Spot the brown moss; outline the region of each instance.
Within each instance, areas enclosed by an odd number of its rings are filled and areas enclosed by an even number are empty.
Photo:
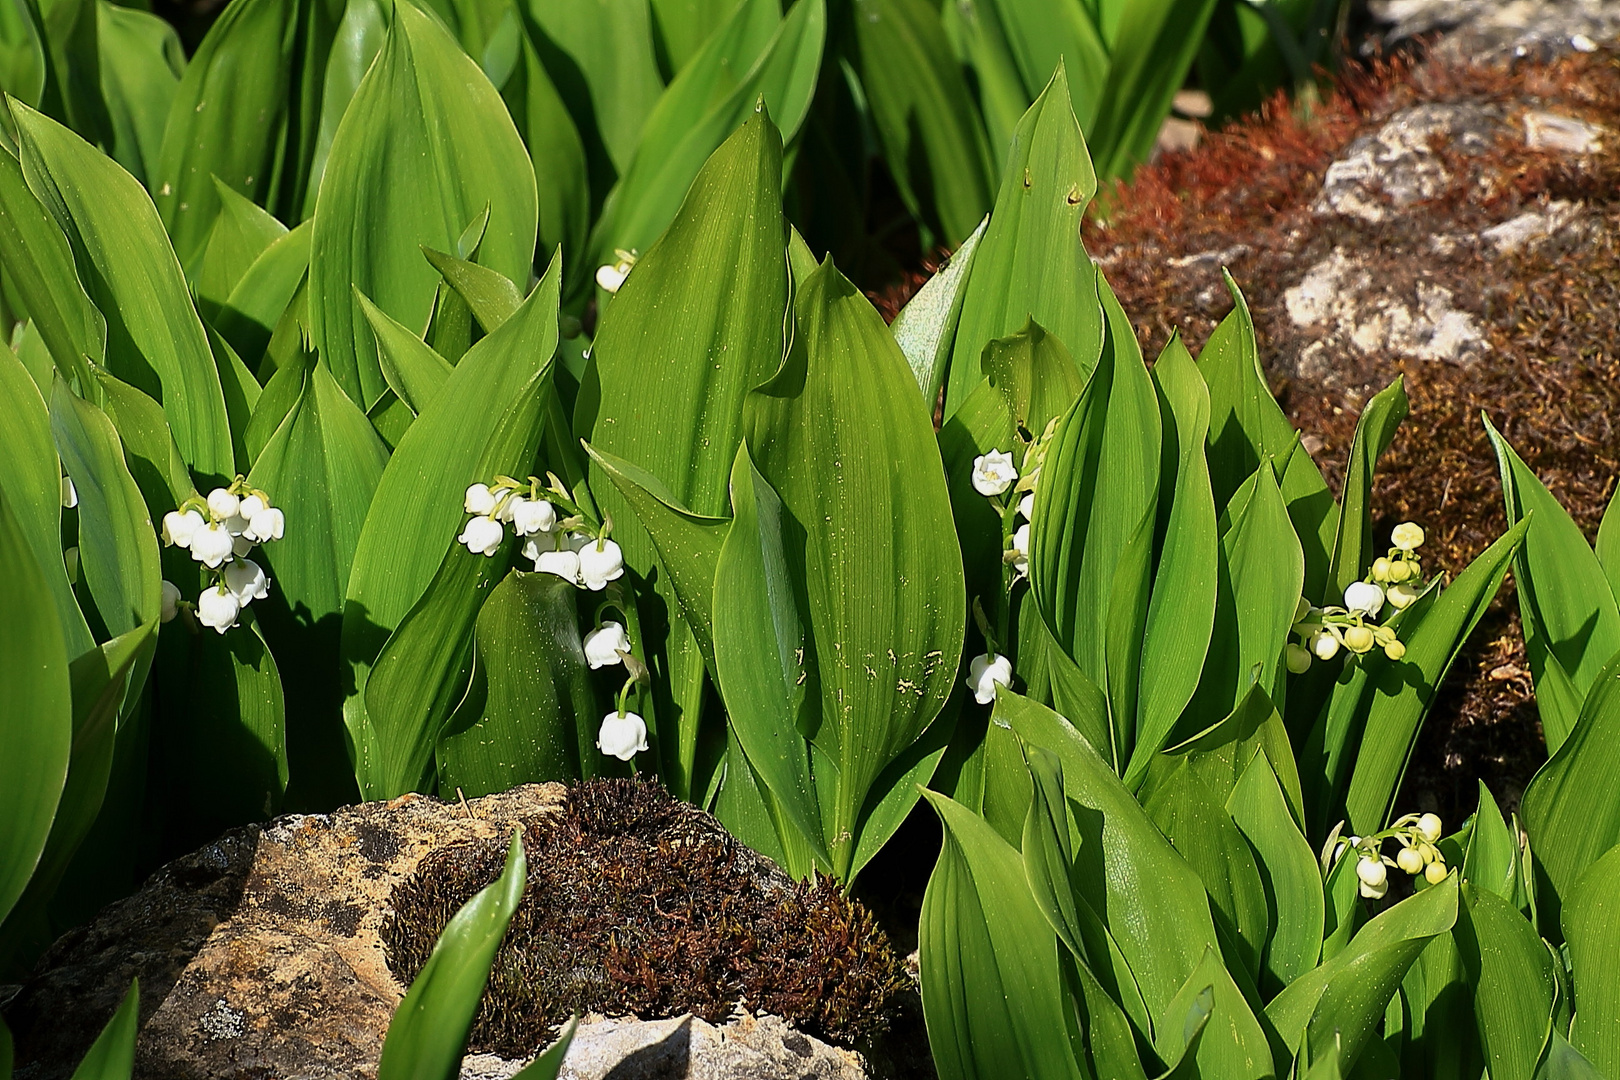
[[[546,1043],[569,1015],[589,1012],[657,1019],[690,1012],[711,1022],[724,1021],[738,1005],[780,1016],[811,1034],[850,1044],[882,1032],[888,1001],[906,985],[902,966],[869,913],[827,878],[786,884],[765,861],[736,842],[708,817],[675,800],[654,782],[594,779],[572,787],[564,812],[529,825],[523,840],[529,863],[528,888],[500,951],[472,1033],[471,1049],[520,1056]],[[504,845],[492,841],[434,851],[393,894],[394,912],[383,934],[391,969],[405,983],[419,971],[444,925],[461,904],[500,874]]]

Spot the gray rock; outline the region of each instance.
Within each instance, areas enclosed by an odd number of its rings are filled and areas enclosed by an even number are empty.
[[[1377,131],[1353,140],[1326,171],[1322,191],[1312,209],[1317,215],[1340,215],[1378,224],[1411,205],[1438,196],[1452,180],[1437,151],[1441,145],[1460,153],[1483,154],[1508,126],[1500,111],[1486,104],[1462,103],[1425,103],[1398,110]]]
[[[57,1080],[68,1077],[135,977],[141,979],[141,1028],[135,1075],[164,1080],[368,1080],[374,1076],[386,1028],[405,990],[390,971],[380,934],[393,890],[429,851],[456,842],[505,837],[522,824],[556,812],[564,793],[560,785],[532,785],[454,805],[419,795],[343,808],[327,816],[290,816],[240,830],[157,871],[137,894],[106,908],[92,923],[66,935],[45,954],[30,980],[3,1001],[4,1018],[17,1039],[18,1080]],[[576,1078],[687,1077],[863,1077],[861,1058],[795,1032],[779,1019],[743,1017],[718,1028],[698,1021],[600,1020],[584,1025],[564,1075]],[[484,1055],[469,1059],[467,1076],[506,1077],[506,1064]],[[768,1071],[774,1062],[794,1069]]]
[[[1531,58],[1541,62],[1571,51],[1591,52],[1604,43],[1620,40],[1620,2],[1613,0],[1378,0],[1369,0],[1369,13],[1387,27],[1382,37],[1386,46],[1436,31],[1445,34],[1435,49],[1444,60],[1495,63]]]

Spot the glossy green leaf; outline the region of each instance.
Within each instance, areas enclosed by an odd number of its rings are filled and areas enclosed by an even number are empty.
[[[1608,581],[1612,593],[1620,591],[1620,488],[1611,497],[1600,524],[1597,537],[1593,546]]]
[[[310,257],[310,329],[315,346],[347,394],[368,409],[387,389],[377,360],[375,340],[353,292],[358,289],[407,327],[426,326],[440,275],[421,257],[422,244],[451,251],[467,222],[488,208],[491,217],[477,256],[480,262],[514,280],[527,280],[534,252],[538,213],[534,175],[522,142],[495,88],[436,20],[409,4],[399,5],[386,43],[357,90],[335,135],[316,205]],[[389,227],[378,236],[361,225],[386,220]]]
[[[378,1080],[443,1080],[458,1074],[469,1033],[498,950],[525,890],[528,870],[520,830],[514,833],[501,877],[474,896],[452,916],[396,1012],[385,1037],[378,1067]]]
[[[1587,868],[1620,842],[1620,800],[1612,786],[1620,752],[1620,657],[1616,658],[1595,680],[1572,731],[1553,757],[1540,769],[1525,790],[1520,808],[1535,855],[1558,897],[1567,897]]]
[[[23,166],[29,184],[68,233],[81,273],[103,313],[115,312],[115,321],[108,326],[107,367],[116,376],[153,394],[161,387],[162,401],[181,452],[193,469],[208,476],[229,477],[234,471],[224,397],[203,326],[191,303],[185,281],[148,195],[131,176],[71,132],[24,106],[13,104],[21,141]]]
[[[1019,123],[1006,160],[989,226],[974,258],[953,347],[945,413],[954,413],[979,380],[979,354],[989,341],[1015,332],[1032,318],[1066,345],[1083,374],[1089,373],[1103,345],[1103,316],[1096,302],[1095,269],[1080,240],[1080,221],[1096,189],[1095,174],[1068,99],[1066,77],[1060,68]]]
[[[428,344],[377,308],[364,294],[357,294],[364,314],[376,339],[382,374],[389,387],[412,412],[418,414],[431,403],[453,371],[453,365],[438,354]]]
[[[562,247],[565,259],[584,265],[584,245],[590,225],[591,198],[585,149],[578,130],[528,35],[523,36],[520,68],[502,91],[529,153],[535,174],[539,204],[537,250],[548,253]]]
[[[965,295],[965,287],[977,247],[989,223],[986,216],[948,259],[902,308],[890,325],[890,331],[906,356],[918,381],[925,403],[931,405],[937,401],[948,371],[948,363]]]
[[[1069,352],[1061,341],[1030,319],[1017,333],[987,343],[980,357],[981,368],[993,388],[1005,399],[1014,427],[1036,436],[1043,434],[1049,423],[1069,411],[1086,386],[1086,381],[1076,368]]]
[[[498,584],[479,612],[475,627],[475,657],[471,688],[452,716],[437,749],[440,790],[458,791],[471,798],[528,783],[571,780],[595,774],[599,754],[594,742],[604,709],[598,705],[583,650],[574,584],[552,574],[515,572]]]
[[[1538,1080],[1604,1080],[1604,1076],[1587,1058],[1574,1048],[1556,1028],[1552,1031],[1547,1051],[1537,1071]]]
[[[984,114],[991,150],[998,162],[1010,144],[1018,121],[1054,68],[1050,65],[1035,77],[1033,86],[1026,90],[1020,71],[1001,28],[995,0],[963,0],[959,3],[942,7],[942,20],[955,48],[973,69],[978,84],[980,105]],[[1086,82],[1092,77],[1089,69],[1076,75]]]
[[[57,614],[43,599],[47,594],[46,579],[9,497],[0,492],[0,651],[0,921],[22,894],[46,844],[67,775],[72,740],[72,704],[68,662]]]
[[[683,89],[684,82],[701,72],[702,57],[676,79],[649,120],[645,140],[605,203],[590,240],[591,263],[610,262],[615,249],[647,251],[673,218],[694,179],[714,150],[762,107],[778,122],[783,139],[790,139],[804,120],[815,85],[827,28],[824,0],[807,0],[792,7],[759,57],[726,96],[696,112]],[[718,36],[705,48],[717,46]]]
[[[1468,838],[1465,859],[1462,868],[1464,880],[1519,907],[1524,906],[1525,892],[1521,871],[1518,830],[1509,828],[1488,788],[1481,780],[1479,784],[1479,803]]]
[[[1226,809],[1254,850],[1266,897],[1269,929],[1261,971],[1278,985],[1285,986],[1315,966],[1321,950],[1325,914],[1323,886],[1314,854],[1295,821],[1276,774],[1264,752],[1256,752],[1226,800]]]
[[[107,328],[104,318],[91,301],[79,279],[71,248],[60,226],[28,186],[20,160],[9,151],[0,153],[0,261],[6,268],[8,285],[15,289],[32,321],[32,332],[37,332],[64,377],[86,382],[88,373],[85,356],[100,362],[105,356]]]
[[[1459,892],[1455,873],[1443,882],[1389,908],[1362,928],[1341,952],[1295,980],[1266,1006],[1267,1016],[1290,1052],[1322,1053],[1328,1043],[1337,1037],[1345,1069],[1351,1070],[1385,1014],[1387,1004],[1428,941],[1448,931],[1456,922]]]
[[[1325,600],[1335,602],[1352,582],[1361,581],[1366,568],[1378,554],[1379,545],[1374,544],[1371,532],[1371,499],[1376,463],[1387,448],[1408,411],[1408,401],[1402,376],[1371,399],[1358,418],[1346,468],[1341,509]]]
[[[213,325],[250,364],[258,366],[259,359],[270,346],[274,333],[307,279],[312,223],[307,221],[268,245],[241,276],[213,318]]]
[[[942,709],[956,675],[966,617],[960,554],[930,418],[907,362],[870,303],[828,262],[807,281],[796,302],[798,334],[780,373],[747,397],[743,425],[758,470],[778,493],[793,525],[785,538],[788,571],[797,584],[810,630],[809,664],[821,698],[805,732],[837,768],[837,796],[826,828],[838,874],[850,868],[859,816],[878,774],[918,738]]]
[[[1210,646],[1216,611],[1219,556],[1215,510],[1204,449],[1209,420],[1209,394],[1179,336],[1174,334],[1154,365],[1152,377],[1158,397],[1163,439],[1158,499],[1163,545],[1155,572],[1141,645],[1136,745],[1125,773],[1127,786],[1137,786],[1149,761],[1167,742],[1178,718],[1192,697]]]
[[[577,1029],[577,1018],[571,1018],[569,1022],[560,1032],[555,1042],[515,1075],[511,1080],[556,1080],[564,1063],[565,1058]]]
[[[111,154],[131,175],[144,180],[156,165],[171,105],[186,64],[179,36],[168,22],[153,14],[98,0],[96,11],[101,84],[113,136]]]
[[[614,170],[621,174],[629,167],[651,112],[664,89],[656,64],[648,0],[529,0],[528,9],[543,35],[543,44],[564,54],[583,84],[576,92],[586,100],[569,103],[575,115],[593,115],[599,137]],[[571,87],[559,87],[568,98]]]
[[[97,374],[104,410],[112,421],[123,443],[126,463],[146,502],[149,515],[154,522],[160,522],[164,514],[175,508],[196,490],[160,405],[146,394],[103,371]]]
[[[991,386],[988,379],[982,379],[962,407],[944,423],[937,438],[946,473],[956,530],[962,548],[967,595],[979,598],[990,612],[992,600],[1005,594],[1003,552],[1004,543],[1003,524],[998,508],[972,485],[974,461],[980,455],[1005,448],[1010,452],[1016,445],[1015,431],[1005,396]],[[1027,666],[1026,653],[1020,649],[1020,665]],[[1033,615],[1034,604],[1027,605]]]
[[[922,997],[934,1061],[942,1080],[987,1080],[1011,1077],[1052,1080],[1085,1076],[1076,1061],[1064,1008],[1058,942],[1027,889],[1018,853],[975,815],[943,796],[924,791],[945,825],[945,844],[925,892],[919,930]]]
[[[326,66],[321,81],[318,122],[307,182],[302,196],[300,216],[307,223],[313,213],[320,186],[338,127],[361,82],[385,42],[392,17],[393,5],[374,0],[345,0],[336,32],[326,57]]]
[[[1620,1075],[1620,1028],[1612,1020],[1620,1011],[1620,986],[1613,977],[1620,959],[1620,846],[1614,847],[1584,870],[1568,893],[1562,913],[1562,926],[1575,979],[1574,992],[1575,1013],[1569,1039],[1572,1046],[1606,1076]]]
[[[1497,592],[1509,564],[1526,535],[1527,522],[1522,521],[1475,558],[1415,625],[1402,622],[1400,635],[1407,648],[1403,659],[1395,663],[1371,654],[1360,662],[1368,664],[1372,695],[1365,726],[1346,797],[1346,809],[1352,830],[1364,835],[1384,827],[1425,716],[1450,667]]]
[[[63,490],[61,466],[52,437],[50,418],[44,399],[20,361],[8,350],[0,352],[0,399],[8,404],[0,413],[0,481],[0,491],[33,556],[51,600],[68,654],[79,656],[95,645],[69,582],[61,543],[61,506]]]
[[[161,575],[157,538],[140,491],[128,471],[118,435],[107,415],[90,403],[73,395],[58,377],[51,398],[51,429],[65,468],[78,491],[80,532],[80,565],[103,624],[115,635],[122,635],[138,625],[156,621],[159,616]]]
[[[1496,894],[1467,884],[1462,887],[1456,932],[1458,948],[1473,985],[1474,1010],[1490,1076],[1496,1080],[1532,1080],[1550,1033],[1556,980],[1552,968],[1553,956],[1531,925],[1517,909]]]
[[[1300,437],[1272,395],[1260,365],[1252,319],[1246,301],[1229,275],[1222,272],[1236,306],[1211,335],[1199,357],[1198,366],[1209,388],[1211,408],[1208,460],[1216,508],[1225,509],[1236,491],[1269,458],[1305,558],[1306,598],[1324,601],[1331,552],[1337,531],[1337,507],[1315,464],[1297,445]]]
[[[133,1073],[137,1036],[139,1028],[139,979],[133,980],[118,1009],[98,1036],[73,1073],[72,1080],[129,1080]]]
[[[1527,657],[1538,691],[1550,658],[1556,661],[1578,695],[1585,696],[1608,661],[1620,650],[1620,612],[1601,563],[1570,516],[1486,418],[1485,427],[1498,458],[1509,525],[1535,515],[1514,562],[1514,573],[1523,623]],[[1549,754],[1555,752],[1569,732],[1575,717],[1539,702]]]
[[[937,9],[925,0],[855,0],[851,14],[854,36],[853,56],[878,138],[904,201],[915,216],[939,226],[944,242],[954,246],[968,237],[992,203],[996,169],[978,111],[974,108],[966,79],[950,48]]]
[[[247,273],[270,246],[288,233],[288,229],[269,213],[215,178],[220,206],[193,277],[199,302],[210,317],[225,307],[233,291]]]
[[[341,5],[330,0],[233,0],[218,17],[193,56],[174,97],[159,154],[146,179],[182,263],[190,269],[201,258],[222,203],[214,178],[291,225],[299,220],[317,134],[317,114],[327,52],[332,47]]]
[[[1157,1026],[1155,1048],[1162,1059],[1173,1062],[1196,1063],[1197,1075],[1249,1080],[1273,1077],[1275,1069],[1265,1030],[1251,1009],[1215,947],[1206,947],[1203,957],[1167,1009],[1166,1021]]]
[[[424,246],[423,254],[450,287],[467,303],[472,313],[486,333],[493,332],[513,314],[522,303],[523,295],[512,280],[499,272]]]
[[[345,700],[345,720],[360,756],[355,769],[364,789],[381,783],[383,762],[370,759],[371,722],[366,716],[365,686],[368,671],[386,640],[427,589],[465,520],[463,505],[466,486],[497,474],[528,475],[544,420],[543,408],[557,336],[556,308],[561,272],[557,259],[515,315],[469,350],[431,404],[419,415],[393,453],[379,481],[357,545],[346,594],[342,652],[354,675],[355,692]],[[432,747],[431,733],[407,729],[396,732],[401,747],[412,746],[411,762]],[[419,779],[395,775],[388,783],[401,782],[408,791]],[[396,508],[411,506],[411,517],[402,519]],[[468,630],[476,610],[465,616]]]

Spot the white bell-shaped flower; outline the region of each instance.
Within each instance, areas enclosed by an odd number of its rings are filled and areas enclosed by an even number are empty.
[[[1381,899],[1387,894],[1389,887],[1387,877],[1384,882],[1375,886],[1368,884],[1364,881],[1358,882],[1358,893],[1365,899]]]
[[[648,749],[646,724],[640,716],[631,712],[611,712],[602,721],[596,746],[605,755],[615,757],[622,761],[629,761],[638,753]]]
[[[235,625],[241,606],[237,596],[222,583],[204,590],[199,597],[196,607],[198,621],[222,634]]]
[[[1375,855],[1362,854],[1356,866],[1356,875],[1362,883],[1375,888],[1385,883],[1387,879],[1387,869],[1381,858]]]
[[[623,663],[622,654],[631,652],[631,645],[623,625],[615,621],[607,621],[586,635],[583,640],[583,650],[589,666],[592,670]]]
[[[534,558],[536,571],[554,574],[578,586],[582,586],[583,582],[580,576],[580,563],[579,554],[572,550],[558,550],[540,551]]]
[[[218,522],[236,516],[240,506],[240,498],[223,488],[214,488],[207,497],[207,504],[212,515]]]
[[[1012,454],[993,449],[988,453],[975,458],[972,473],[972,484],[977,492],[987,497],[1000,495],[1017,480],[1018,476]]]
[[[189,546],[193,559],[213,569],[232,558],[234,537],[218,522],[210,522],[192,535]]]
[[[1018,528],[1014,533],[1012,539],[1012,550],[1017,554],[1013,564],[1016,575],[1028,577],[1029,570],[1030,525],[1026,523]]]
[[[1359,612],[1369,617],[1375,617],[1384,605],[1385,596],[1382,588],[1374,583],[1359,581],[1350,584],[1345,591],[1345,607],[1351,612]]]
[[[1018,505],[1018,513],[1026,520],[1032,520],[1035,497],[1033,493],[1028,493],[1020,501]]]
[[[244,536],[235,536],[232,542],[232,550],[233,556],[240,558],[250,553],[255,545],[253,541]]]
[[[500,546],[504,537],[504,531],[502,525],[491,517],[481,515],[471,518],[458,538],[458,542],[465,544],[471,553],[491,556]]]
[[[162,623],[167,623],[173,620],[178,612],[178,605],[181,595],[178,587],[168,580],[163,580],[161,584],[160,597],[160,618]]]
[[[267,507],[249,517],[249,529],[244,535],[257,542],[266,542],[281,539],[284,533],[285,519],[281,508]]]
[[[596,283],[603,289],[611,294],[616,294],[628,275],[628,268],[622,268],[616,264],[604,264],[597,269],[595,276]]]
[[[164,517],[162,524],[162,537],[165,543],[184,548],[189,548],[194,534],[206,525],[204,518],[194,510],[177,511],[168,512]]]
[[[1012,681],[1012,665],[1007,657],[994,654],[981,654],[970,661],[967,685],[973,690],[977,703],[988,704],[995,700],[998,686],[1010,686]]]
[[[79,500],[72,479],[64,475],[61,479],[61,507],[70,509],[76,507]]]
[[[1329,631],[1321,630],[1313,633],[1307,642],[1310,650],[1317,658],[1325,661],[1333,659],[1339,653],[1340,643]]]
[[[559,550],[559,534],[554,532],[540,532],[525,538],[521,551],[522,557],[537,562],[542,554]]]
[[[464,509],[466,513],[475,515],[488,516],[495,508],[497,499],[486,484],[476,483],[466,489],[464,500]]]
[[[245,607],[254,600],[266,597],[268,580],[261,567],[250,560],[243,558],[232,562],[224,568],[224,584],[237,598],[240,605]]]
[[[520,496],[515,496],[508,501],[502,515],[513,524],[515,533],[521,537],[550,531],[557,521],[555,507],[547,500],[530,500]]]
[[[1398,525],[1392,530],[1391,539],[1393,546],[1403,551],[1412,551],[1423,545],[1425,538],[1424,530],[1414,522],[1405,522]]]
[[[233,537],[241,537],[249,531],[249,520],[241,514],[237,514],[220,522]]]
[[[622,551],[616,542],[604,538],[586,544],[578,553],[580,578],[586,587],[593,591],[602,591],[607,583],[622,576],[624,571]]]
[[[1442,819],[1435,813],[1424,813],[1417,821],[1415,827],[1428,843],[1433,844],[1439,840],[1442,832]]]
[[[250,520],[259,513],[268,508],[268,503],[260,496],[255,493],[242,498],[237,512],[240,517]]]

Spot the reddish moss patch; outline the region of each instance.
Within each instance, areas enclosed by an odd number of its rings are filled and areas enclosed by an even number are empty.
[[[890,999],[907,986],[902,966],[869,913],[825,877],[813,883],[787,883],[771,865],[732,839],[713,819],[672,798],[657,784],[630,780],[593,780],[574,786],[563,813],[531,823],[523,836],[529,868],[528,889],[503,943],[472,1033],[470,1049],[521,1057],[548,1042],[569,1015],[593,1012],[658,1019],[690,1012],[713,1023],[727,1019],[738,1004],[782,1017],[803,1030],[838,1042],[857,1043],[882,1032]],[[391,970],[407,984],[420,970],[449,917],[473,894],[499,876],[506,845],[492,841],[434,851],[393,894],[394,912],[383,934]]]

